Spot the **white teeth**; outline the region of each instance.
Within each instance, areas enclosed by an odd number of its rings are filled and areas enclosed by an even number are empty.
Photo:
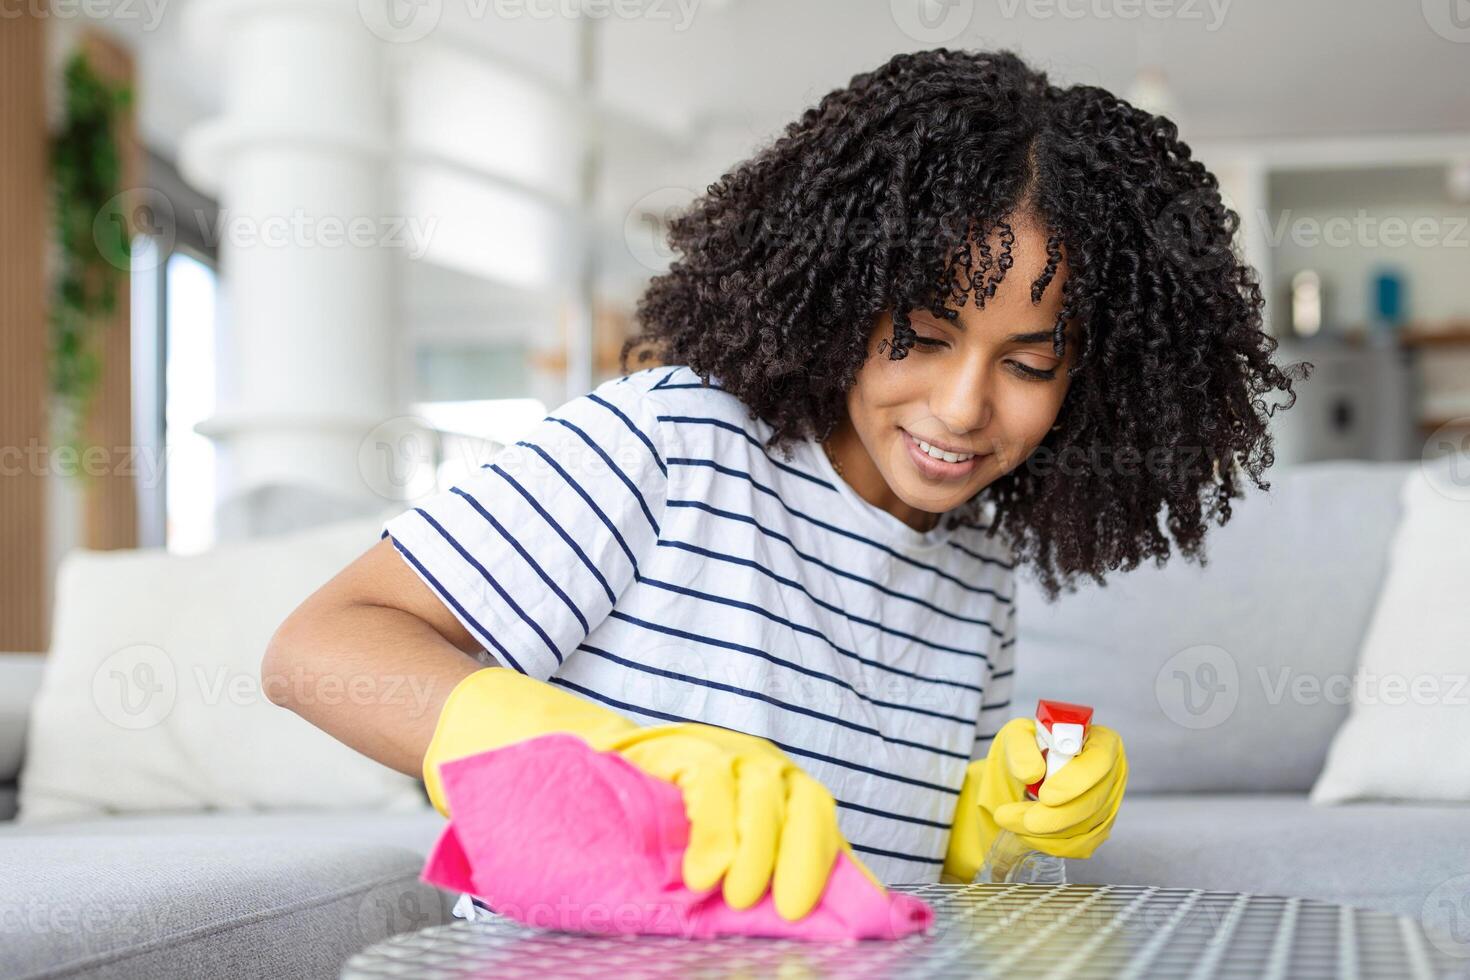
[[[964,461],[972,458],[974,454],[961,454],[940,450],[921,440],[914,439],[918,446],[927,454],[934,458],[944,460],[952,463]]]

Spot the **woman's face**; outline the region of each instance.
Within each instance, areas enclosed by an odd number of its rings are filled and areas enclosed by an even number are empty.
[[[848,483],[865,499],[921,531],[936,525],[939,515],[965,503],[979,491],[1026,460],[1055,422],[1068,387],[1067,368],[1075,359],[1076,336],[1069,323],[1065,360],[1052,353],[1052,328],[1059,313],[1066,263],[1062,263],[1039,303],[1032,305],[1029,288],[1046,266],[1045,231],[1031,219],[1014,225],[1013,264],[982,310],[970,299],[952,322],[920,310],[909,314],[918,338],[903,359],[891,360],[886,342],[892,333],[891,311],[878,316],[870,334],[868,356],[847,396],[848,418],[828,441]],[[959,454],[959,461],[938,460],[920,443]],[[999,255],[999,241],[992,235],[992,254]]]

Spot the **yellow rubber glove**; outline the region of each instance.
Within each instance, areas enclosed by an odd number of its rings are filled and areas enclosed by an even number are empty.
[[[428,795],[435,808],[446,817],[450,815],[437,768],[443,763],[549,733],[569,732],[590,740],[598,736],[609,737],[637,728],[631,720],[588,699],[578,697],[505,667],[482,668],[461,679],[452,689],[440,711],[436,726],[423,760],[422,769]]]
[[[608,708],[506,668],[485,668],[460,680],[444,704],[422,768],[431,801],[442,814],[449,815],[437,768],[444,762],[553,732],[575,734],[599,751],[615,751],[641,770],[680,786],[690,824],[690,840],[683,857],[682,876],[687,888],[702,892],[723,880],[722,895],[731,908],[746,908],[758,902],[770,885],[778,913],[790,921],[802,918],[813,908],[825,887],[839,848],[879,887],[883,887],[851,850],[838,828],[835,801],[828,790],[802,770],[770,741],[716,726],[692,722],[643,727]]]
[[[986,757],[969,764],[956,810],[941,880],[970,883],[983,864],[990,847],[1003,829],[1013,831],[1035,850],[1065,858],[1087,858],[1108,837],[1125,793],[1128,767],[1122,741],[1115,731],[1103,725],[1090,725],[1080,753],[1052,777],[1045,780],[1035,801],[1027,799],[1026,786],[1045,776],[1045,760],[1036,745],[1034,718],[1013,718],[997,734]]]

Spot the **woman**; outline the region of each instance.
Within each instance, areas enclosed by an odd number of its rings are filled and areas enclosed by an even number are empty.
[[[382,540],[295,611],[273,639],[263,670],[416,676],[434,685],[430,713],[305,703],[287,705],[372,758],[425,779],[433,803],[447,813],[436,770],[443,761],[550,732],[570,732],[682,787],[691,826],[684,881],[745,908],[771,890],[780,914],[798,919],[816,903],[839,850],[882,881],[969,880],[1002,827],[1045,852],[1085,858],[1109,834],[1128,770],[1118,734],[1096,725],[1079,755],[1029,802],[1023,788],[1044,771],[1027,705],[1010,704],[1016,648],[1015,567],[1025,565],[1049,593],[1151,559],[1200,555],[1205,530],[1272,461],[1263,395],[1292,388],[1261,328],[1261,291],[1230,245],[1237,220],[1171,124],[1092,86],[1056,87],[1012,53],[937,50],[901,55],[820,100],[766,149],[720,178],[671,227],[677,262],[651,283],[637,310],[644,332],[623,348],[623,375],[562,406],[470,479],[387,522]]]

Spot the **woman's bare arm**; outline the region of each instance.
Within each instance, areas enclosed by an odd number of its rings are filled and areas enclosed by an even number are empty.
[[[486,665],[474,658],[483,648],[396,552],[390,539],[383,538],[309,597],[275,631],[260,667],[263,689],[273,703],[286,707],[356,750],[398,771],[418,776],[443,703],[458,680]]]

